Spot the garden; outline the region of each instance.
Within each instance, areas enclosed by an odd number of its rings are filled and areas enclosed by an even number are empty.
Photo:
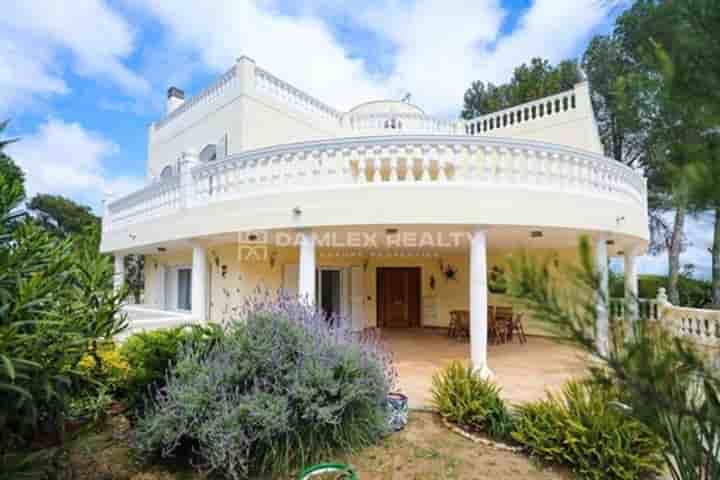
[[[596,356],[599,363],[588,378],[570,382],[560,392],[529,404],[507,405],[498,386],[461,364],[451,364],[432,379],[436,413],[411,412],[408,425],[401,397],[394,393],[397,377],[391,355],[373,335],[359,335],[330,322],[312,306],[274,292],[260,292],[237,307],[235,316],[222,325],[194,325],[132,334],[120,344],[114,339],[128,327],[122,307],[129,290],[113,288],[112,258],[98,253],[98,230],[90,227],[80,234],[58,235],[18,209],[25,192],[20,180],[0,183],[0,478],[135,478],[295,478],[307,467],[328,462],[346,464],[344,473],[332,473],[324,466],[314,478],[530,478],[643,479],[668,471],[677,479],[718,478],[718,376],[691,347],[650,328],[617,340],[607,356],[595,349],[594,330],[597,281],[586,241],[580,251],[585,271],[572,271],[573,290],[558,286],[548,273],[552,258],[544,265],[518,254],[509,277],[508,291],[541,319]]]

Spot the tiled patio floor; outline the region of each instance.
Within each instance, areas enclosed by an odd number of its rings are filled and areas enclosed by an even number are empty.
[[[583,354],[574,348],[545,337],[529,336],[527,344],[512,343],[500,345],[488,345],[488,363],[495,376],[495,380],[502,388],[502,395],[511,402],[517,403],[542,397],[546,389],[555,390],[571,377],[581,376],[584,372],[586,363]],[[415,329],[384,329],[380,336],[392,351],[399,376],[399,389],[408,396],[411,408],[425,408],[431,406],[431,380],[434,373],[453,360],[469,361],[469,343],[448,338],[442,331]]]

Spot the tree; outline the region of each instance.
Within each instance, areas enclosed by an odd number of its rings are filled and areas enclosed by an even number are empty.
[[[59,236],[40,226],[27,216],[19,219],[13,213],[25,196],[22,181],[6,181],[4,173],[0,183],[0,478],[20,478],[20,472],[11,469],[19,466],[33,469],[38,460],[15,462],[19,447],[26,446],[38,431],[55,434],[61,439],[70,395],[86,378],[77,371],[78,364],[85,354],[97,354],[97,346],[126,327],[126,317],[119,312],[127,290],[114,291],[112,262],[109,256],[101,255],[97,247],[98,227],[93,235],[73,235]]]
[[[71,200],[59,195],[39,194],[32,198],[27,207],[52,219],[52,222],[45,222],[45,227],[59,232],[63,234],[82,234],[89,227],[99,227],[100,223],[100,219],[92,213],[89,206],[81,205]]]
[[[720,177],[720,133],[709,132],[707,139],[708,154],[701,157],[689,167],[690,190],[692,194],[690,201],[698,211],[709,207],[714,218],[713,244],[711,249],[712,265],[712,275],[711,290],[712,304],[714,308],[720,309],[720,190],[717,186],[717,182]]]
[[[699,203],[690,201],[694,196],[688,178],[690,165],[707,155],[705,135],[716,123],[718,117],[712,113],[717,107],[708,106],[708,100],[718,96],[717,58],[709,58],[707,51],[719,53],[712,26],[717,26],[718,3],[707,0],[688,0],[681,2],[658,0],[639,0],[619,18],[614,33],[636,62],[636,70],[627,80],[635,90],[652,97],[653,102],[642,102],[643,114],[651,123],[649,160],[646,164],[651,191],[650,200],[656,203],[657,208],[674,212],[674,221],[667,238],[669,265],[669,297],[674,304],[678,301],[678,284],[681,266],[679,258],[684,242],[683,230],[687,214],[695,213],[692,208],[699,208]],[[704,64],[711,66],[709,73]]]
[[[666,466],[674,480],[708,480],[720,478],[720,375],[703,354],[681,338],[674,338],[659,324],[643,319],[631,324],[615,324],[611,332],[609,348],[599,348],[596,335],[598,320],[597,300],[609,309],[609,298],[605,297],[601,284],[602,275],[594,269],[589,241],[585,238],[581,240],[580,266],[563,264],[553,254],[540,263],[525,253],[514,255],[510,262],[509,294],[531,314],[533,319],[544,323],[587,352],[598,362],[590,372],[595,382],[608,388],[618,388],[623,397],[616,407],[643,423],[664,442]]]
[[[582,80],[575,61],[563,61],[554,67],[546,60],[539,58],[533,58],[529,65],[523,63],[514,70],[512,78],[508,83],[497,86],[491,83],[486,84],[481,81],[474,81],[464,95],[464,107],[461,114],[462,118],[469,119],[571,89]]]
[[[15,194],[9,195],[10,194],[3,195],[3,198],[12,200],[15,205],[25,198],[24,180],[24,172],[3,152],[6,146],[18,140],[16,139],[4,139],[0,138],[0,187],[8,190],[19,190],[17,193],[17,199]],[[9,121],[0,122],[0,137],[1,137]],[[0,204],[0,210],[4,210],[6,206]]]
[[[663,2],[659,8],[670,18],[674,19],[674,28],[672,37],[659,42],[657,47],[662,67],[660,73],[673,99],[684,106],[683,123],[692,125],[694,131],[691,148],[685,148],[693,154],[689,164],[688,201],[691,209],[701,212],[711,211],[715,222],[712,250],[712,294],[714,307],[720,308],[720,193],[717,187],[717,180],[720,176],[720,71],[720,40],[717,33],[720,28],[720,2],[707,0],[688,0],[681,2]]]
[[[634,168],[645,166],[646,161],[649,122],[642,117],[641,101],[653,101],[649,96],[633,89],[633,85],[627,82],[628,77],[637,72],[636,63],[619,38],[613,35],[593,37],[582,58],[582,67],[587,76],[591,89],[591,98],[598,125],[599,133],[607,156]]]

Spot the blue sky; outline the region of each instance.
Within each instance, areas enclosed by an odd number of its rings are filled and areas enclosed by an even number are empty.
[[[10,135],[22,138],[9,152],[27,173],[29,193],[45,192],[65,195],[99,210],[105,191],[120,194],[142,185],[145,170],[147,126],[162,116],[167,87],[174,84],[192,95],[233,64],[235,57],[245,54],[270,71],[341,109],[378,97],[398,98],[410,91],[415,102],[437,116],[454,117],[460,111],[464,90],[473,79],[504,82],[514,67],[538,55],[554,62],[581,55],[591,36],[610,30],[615,15],[628,5],[626,0],[379,0],[363,1],[320,0],[311,2],[288,0],[72,0],[9,0],[0,19],[0,118],[11,118]],[[688,261],[710,264],[703,256],[706,226],[702,220],[690,225],[693,243],[687,255]],[[652,259],[643,262],[644,271],[663,270],[663,261]]]

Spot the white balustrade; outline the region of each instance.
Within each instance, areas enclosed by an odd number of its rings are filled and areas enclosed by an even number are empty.
[[[185,102],[162,119],[153,125],[156,131],[168,125],[181,116],[200,105],[206,105],[215,102],[222,97],[225,92],[236,84],[238,78],[236,68],[234,67],[225,73],[213,84]]]
[[[342,114],[336,110],[266,71],[258,67],[255,67],[255,87],[258,92],[264,93],[303,112],[321,116],[327,119],[339,122],[341,118]]]
[[[343,119],[343,125],[351,131],[360,134],[374,135],[387,134],[433,134],[446,135],[465,134],[464,121],[434,118],[418,113],[400,112],[394,113],[378,112],[380,113],[351,114]]]
[[[638,305],[638,312],[639,318],[651,321],[656,321],[660,320],[660,305],[658,299],[652,299],[640,298],[636,300]],[[626,318],[627,302],[624,298],[611,298],[610,303],[610,315],[613,320],[622,320]]]
[[[112,229],[185,208],[247,195],[292,189],[313,189],[320,185],[341,185],[426,182],[441,183],[511,185],[520,189],[527,187],[592,195],[644,206],[646,199],[645,184],[640,175],[623,165],[598,155],[574,149],[533,142],[469,136],[405,136],[359,137],[293,144],[248,151],[191,168],[188,185],[181,189],[178,177],[171,177],[152,184],[128,196],[109,202],[106,228]],[[588,172],[603,172],[590,181]]]
[[[546,98],[468,120],[433,118],[420,113],[407,112],[387,113],[354,113],[344,114],[257,66],[253,62],[250,69],[243,69],[239,62],[225,73],[213,84],[198,94],[189,99],[162,119],[152,126],[156,132],[172,124],[178,119],[199,107],[229,101],[235,96],[224,95],[230,91],[241,84],[248,94],[265,95],[295,110],[332,122],[354,134],[366,135],[399,134],[415,135],[419,134],[481,136],[491,131],[510,127],[550,116],[555,116],[577,109],[576,94],[574,89]],[[634,180],[642,183],[642,178]]]
[[[577,108],[577,99],[575,90],[573,89],[552,96],[488,114],[479,116],[464,122],[464,131],[466,135],[476,136],[485,134],[489,132],[527,123],[547,117],[559,115]]]
[[[639,318],[658,322],[673,335],[683,338],[698,346],[714,348],[720,348],[720,310],[701,309],[675,306],[667,302],[667,296],[662,288],[655,299],[637,299]],[[610,304],[611,317],[615,320],[626,320],[627,303],[625,299],[617,298],[611,298]]]
[[[720,310],[713,310],[679,307],[668,304],[662,309],[662,323],[672,332],[677,336],[685,338],[695,344],[706,347],[713,347],[720,348]]]
[[[135,192],[107,203],[106,208],[106,215],[108,219],[103,221],[106,230],[118,229],[133,223],[146,220],[158,216],[167,215],[180,209],[181,199],[180,176],[175,176],[156,181]]]

